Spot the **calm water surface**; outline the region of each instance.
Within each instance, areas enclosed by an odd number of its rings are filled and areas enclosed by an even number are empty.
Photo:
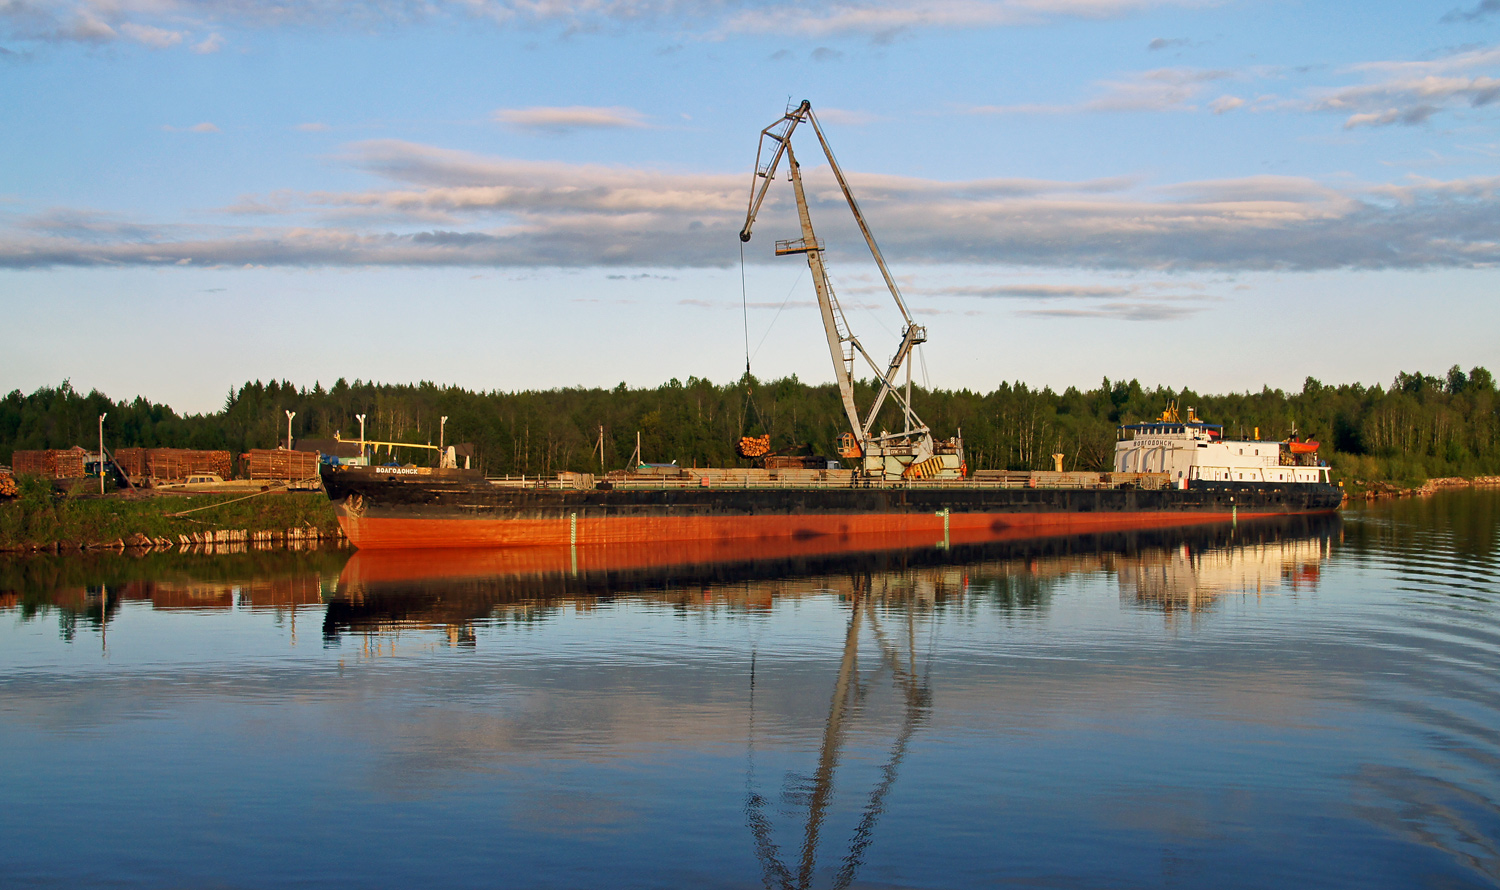
[[[0,561],[0,887],[1132,887],[1468,887],[1500,884],[1500,581],[1497,575],[1500,494],[1465,492],[1356,510],[1326,521],[727,565],[661,567],[662,558],[508,565],[471,553],[388,560],[339,552]]]

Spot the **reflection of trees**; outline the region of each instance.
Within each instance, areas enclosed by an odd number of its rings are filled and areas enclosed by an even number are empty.
[[[1430,497],[1405,498],[1374,503],[1350,512],[1342,538],[1351,557],[1362,559],[1378,556],[1382,560],[1396,560],[1422,570],[1426,554],[1436,545],[1470,560],[1484,561],[1491,559],[1500,538],[1500,493],[1492,489],[1459,489],[1441,491]]]
[[[822,831],[835,790],[835,776],[849,723],[859,717],[873,679],[886,672],[903,702],[902,719],[875,786],[869,792],[832,886],[848,888],[862,864],[889,791],[895,782],[910,741],[930,710],[931,696],[926,676],[918,673],[916,661],[916,608],[901,609],[906,629],[904,654],[881,626],[869,580],[856,578],[840,666],[819,750],[815,773],[800,780],[788,777],[785,797],[806,801],[806,814],[795,872],[784,859],[773,835],[773,824],[765,813],[766,799],[754,789],[754,669],[751,675],[751,719],[745,812],[766,888],[808,888],[813,878]],[[860,675],[858,664],[860,626],[868,625],[881,651],[880,665],[867,677]],[[795,789],[800,785],[805,791],[799,795]]]
[[[150,552],[136,555],[99,552],[10,556],[0,557],[0,609],[14,608],[24,622],[56,612],[62,637],[71,641],[82,628],[102,630],[105,623],[114,620],[125,601],[150,602],[154,609],[185,608],[230,608],[237,599],[243,608],[285,608],[321,603],[324,578],[344,564],[348,551],[272,551],[232,555],[179,552]]]

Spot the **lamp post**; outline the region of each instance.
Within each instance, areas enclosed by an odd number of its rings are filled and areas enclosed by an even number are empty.
[[[365,458],[365,424],[366,414],[361,414],[359,415],[355,415],[360,424],[360,437],[361,459]]]
[[[441,416],[440,421],[440,434],[439,455],[440,459],[439,463],[441,468],[445,465],[446,457],[446,452],[444,448],[444,435],[447,416]]]
[[[105,468],[103,426],[107,413],[99,415],[99,460],[100,484],[100,492],[101,496],[105,494]]]
[[[296,412],[289,410],[285,410],[288,422],[288,439],[287,450],[289,451],[293,450],[292,420],[295,416]]]

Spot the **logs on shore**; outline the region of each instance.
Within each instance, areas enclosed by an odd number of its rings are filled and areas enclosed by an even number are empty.
[[[133,478],[152,478],[163,481],[181,481],[194,474],[209,473],[217,475],[222,479],[232,479],[232,454],[226,450],[199,450],[168,448],[119,448],[114,454],[115,461],[122,471]]]
[[[86,453],[80,447],[62,450],[18,450],[13,453],[12,466],[14,473],[21,475],[33,475],[48,479],[67,479],[85,477],[85,461]]]

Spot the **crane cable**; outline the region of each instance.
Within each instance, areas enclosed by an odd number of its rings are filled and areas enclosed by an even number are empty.
[[[748,302],[746,282],[744,250],[744,241],[740,245],[740,264],[742,291],[742,311],[746,360],[744,382],[746,396],[749,407],[754,413],[762,428],[769,434],[770,430],[753,398],[751,368],[751,358],[748,340]],[[744,431],[745,417],[742,411],[741,428],[742,435]]]
[[[740,265],[742,292],[742,311],[746,364],[746,376],[750,375],[750,355],[748,339],[748,303],[746,283],[744,248],[743,240],[739,245],[740,255]]]

